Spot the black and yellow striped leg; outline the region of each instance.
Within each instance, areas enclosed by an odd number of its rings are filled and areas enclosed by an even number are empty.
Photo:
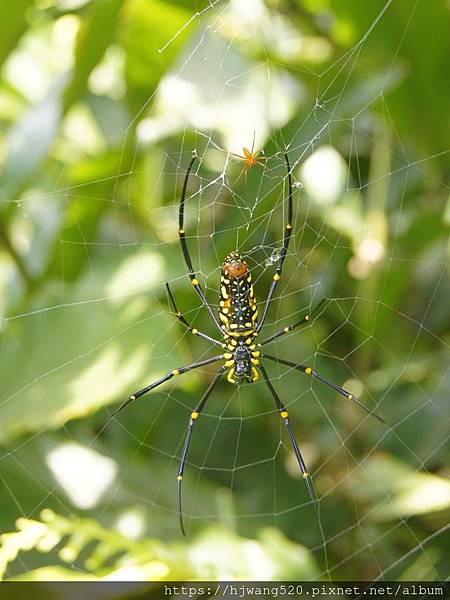
[[[201,332],[197,329],[192,327],[181,312],[178,309],[176,304],[168,282],[165,283],[169,298],[171,304],[177,318],[192,334],[197,336],[219,346],[223,346],[222,342],[219,341]]]
[[[187,535],[184,528],[182,507],[181,486],[183,478],[184,470],[189,449],[194,426],[204,407],[208,399],[219,380],[225,369],[222,367],[212,381],[194,410],[191,414],[188,428],[180,461],[177,477],[177,507],[180,525],[183,535]]]
[[[290,423],[289,414],[279,397],[272,384],[263,366],[260,364],[258,367],[260,370],[278,409],[281,418],[283,419],[290,438],[293,449],[303,478],[306,484],[309,496],[316,511],[317,511],[316,503],[318,499],[309,473],[300,451],[299,447]]]
[[[184,209],[188,179],[194,163],[197,158],[196,154],[194,154],[188,167],[183,185],[179,208],[179,239],[184,259],[189,271],[188,275],[193,286],[201,300],[203,305],[208,311],[212,319],[221,333],[223,332],[218,321],[217,317],[208,302],[204,292],[196,276],[186,241],[186,236],[184,228]]]
[[[276,287],[281,277],[282,269],[287,252],[292,231],[293,205],[293,194],[291,169],[288,157],[286,153],[284,155],[287,169],[288,187],[288,214],[286,228],[285,230],[283,243],[277,268],[271,284],[258,327],[257,331],[260,331],[265,321],[271,300],[273,296]]]
[[[124,401],[119,406],[108,420],[108,422],[116,417],[117,414],[132,402],[158,387],[175,376],[183,374],[191,370],[217,362],[223,359],[223,355],[219,355],[201,361],[195,362],[189,365],[177,368],[169,372],[161,378],[138,391],[131,395]]]
[[[322,382],[346,398],[354,402],[359,406],[367,413],[377,419],[382,424],[386,425],[385,420],[376,413],[368,408],[351,393],[323,377],[315,371],[312,368],[283,359],[278,358],[267,354],[261,354],[261,357],[268,359],[277,363],[285,365],[295,369],[307,375],[309,375]]]
[[[315,308],[310,314],[306,315],[300,320],[283,328],[282,330],[274,334],[261,342],[260,345],[263,346],[288,333],[300,326],[311,321],[311,320],[327,300],[326,298],[323,298]]]

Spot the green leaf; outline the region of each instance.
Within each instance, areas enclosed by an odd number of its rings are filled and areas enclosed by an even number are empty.
[[[105,529],[94,520],[62,517],[47,509],[41,512],[41,521],[20,518],[17,523],[18,531],[1,535],[0,560],[0,577],[4,574],[8,564],[16,561],[21,553],[34,549],[47,554],[57,548],[60,562],[72,564],[83,556],[83,568],[87,570],[86,579],[93,573],[100,579],[151,581],[170,579],[201,577],[205,579],[243,578],[256,579],[260,578],[273,579],[311,579],[317,575],[317,568],[311,553],[301,545],[293,543],[275,529],[264,530],[261,541],[246,539],[220,527],[211,527],[189,545],[168,545],[149,538],[137,541],[130,540],[117,532]],[[42,580],[42,570],[38,569],[19,578],[30,580]],[[61,566],[49,567],[45,575],[52,577],[65,572]]]
[[[139,112],[146,103],[173,59],[177,56],[187,38],[192,32],[192,27],[183,28],[193,14],[193,7],[187,2],[184,7],[171,5],[161,0],[131,0],[127,5],[124,25],[122,31],[122,45],[126,54],[126,77],[128,89],[129,100],[134,112]]]
[[[443,478],[430,473],[415,471],[405,463],[387,454],[379,454],[372,456],[364,465],[364,469],[351,481],[351,493],[361,500],[375,506],[371,510],[371,518],[381,521],[404,518],[413,515],[424,515],[431,512],[442,511],[450,507],[450,483]]]
[[[59,128],[61,116],[61,95],[65,79],[61,78],[54,81],[47,96],[43,101],[28,109],[20,120],[15,123],[9,131],[6,141],[6,157],[3,168],[0,189],[0,204],[10,200],[18,195],[22,187],[33,173],[38,169],[48,154]]]
[[[0,551],[0,578],[2,578],[9,563],[13,562],[20,553],[34,549],[44,553],[49,553],[58,545],[59,559],[64,563],[74,563],[85,548],[90,544],[90,551],[84,558],[84,569],[96,572],[98,577],[102,578],[114,572],[117,578],[122,574],[122,579],[129,579],[128,564],[135,570],[135,580],[157,580],[166,578],[170,575],[175,579],[179,574],[175,557],[166,552],[163,545],[153,540],[133,541],[114,531],[109,531],[93,520],[62,517],[47,509],[42,511],[41,516],[42,521],[27,519],[19,519],[17,523],[18,531],[2,535]],[[41,580],[42,574],[39,569],[24,576],[28,580]],[[50,576],[60,572],[62,566],[48,568],[45,575]],[[105,567],[104,563],[114,556],[114,560],[111,566]],[[88,573],[85,578],[91,579]]]
[[[17,42],[26,30],[28,26],[27,12],[30,7],[34,5],[34,0],[17,0],[12,8],[10,3],[6,2],[0,3],[0,66],[4,63],[12,49],[16,46]]]
[[[116,251],[108,259],[90,261],[91,269],[72,286],[48,285],[35,299],[28,312],[19,319],[10,321],[6,330],[0,372],[4,400],[0,408],[0,441],[10,440],[27,432],[60,427],[68,420],[88,415],[110,402],[121,400],[141,383],[146,383],[178,365],[175,337],[179,326],[163,305],[158,304],[153,288],[159,284],[155,291],[163,294],[164,263],[158,255],[149,251],[137,252],[134,247],[128,257]],[[15,375],[20,372],[19,381]]]
[[[206,579],[210,578],[229,579],[271,580],[276,579],[312,579],[317,576],[317,567],[311,553],[304,547],[291,541],[275,528],[264,529],[257,540],[245,540],[232,531],[219,527],[210,527],[194,540],[189,549],[189,554],[199,577]]]
[[[86,11],[86,17],[80,29],[77,41],[75,53],[76,57],[74,70],[71,81],[65,92],[64,101],[64,112],[68,109],[73,103],[83,97],[86,91],[89,76],[95,67],[101,60],[105,51],[113,41],[115,37],[123,0],[98,0],[89,5]]]

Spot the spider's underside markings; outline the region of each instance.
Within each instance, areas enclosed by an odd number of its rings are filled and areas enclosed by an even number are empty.
[[[295,328],[309,322],[323,305],[326,299],[321,301],[311,313],[259,343],[257,339],[266,319],[272,298],[281,276],[293,228],[293,192],[291,171],[288,155],[283,153],[287,171],[288,202],[287,218],[282,245],[275,273],[265,301],[261,319],[258,324],[258,311],[250,273],[246,262],[236,250],[228,253],[223,262],[220,283],[219,313],[217,318],[208,301],[194,269],[186,240],[184,225],[184,211],[189,174],[197,157],[194,153],[185,176],[179,207],[179,240],[189,279],[222,336],[222,340],[215,339],[193,327],[178,309],[168,282],[166,286],[170,303],[181,323],[193,334],[211,343],[222,347],[222,354],[172,370],[163,377],[134,393],[120,405],[113,414],[112,419],[127,405],[177,375],[220,361],[224,361],[197,406],[191,414],[177,474],[177,507],[181,530],[185,536],[181,497],[181,485],[194,427],[209,397],[223,374],[227,373],[227,381],[233,384],[251,383],[257,380],[260,372],[286,426],[295,456],[307,488],[310,499],[316,511],[318,498],[291,425],[288,412],[275,390],[265,369],[261,363],[261,359],[267,359],[296,369],[321,381],[342,395],[355,402],[370,414],[382,422],[381,418],[366,407],[350,393],[319,375],[312,367],[308,367],[261,353],[259,348],[290,332]]]

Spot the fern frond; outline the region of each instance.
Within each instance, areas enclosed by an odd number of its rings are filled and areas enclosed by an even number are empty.
[[[17,531],[0,535],[0,580],[4,577],[9,564],[16,560],[20,553],[35,550],[44,553],[55,551],[62,562],[71,564],[80,561],[80,554],[84,554],[81,568],[89,579],[94,573],[97,578],[119,578],[146,580],[174,579],[182,575],[179,568],[179,557],[162,544],[152,539],[145,539],[141,541],[130,540],[116,531],[106,529],[92,519],[82,519],[75,517],[63,517],[46,508],[41,514],[41,521],[21,518],[16,521]]]
[[[270,565],[271,576],[276,579],[314,579],[319,572],[313,556],[304,546],[294,543],[273,527],[261,530],[258,540],[251,540],[241,537],[231,529],[218,525],[208,527],[187,542],[179,543],[166,543],[150,538],[139,540],[131,540],[114,530],[108,530],[93,519],[79,518],[75,516],[65,517],[47,509],[41,512],[41,521],[22,518],[17,521],[17,531],[0,536],[0,580],[7,572],[8,566],[20,559],[25,562],[22,554],[31,550],[49,554],[46,566],[26,571],[12,578],[23,580],[80,580],[151,581],[205,579],[257,579],[261,574],[260,564]],[[30,563],[37,564],[34,559],[30,557]],[[258,561],[253,560],[255,555],[259,557]]]

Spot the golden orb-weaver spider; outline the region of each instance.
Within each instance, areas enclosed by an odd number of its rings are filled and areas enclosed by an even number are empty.
[[[181,487],[187,457],[194,427],[209,397],[223,374],[227,373],[227,381],[233,384],[256,381],[261,374],[288,432],[292,447],[311,500],[314,506],[317,497],[291,425],[288,412],[274,388],[261,361],[265,359],[293,368],[322,382],[343,396],[357,403],[360,407],[383,423],[383,419],[365,406],[351,393],[323,377],[309,366],[302,365],[261,352],[260,348],[311,320],[326,300],[322,300],[311,313],[259,342],[258,337],[265,322],[274,292],[280,280],[292,232],[293,212],[293,191],[291,169],[288,157],[284,152],[284,158],[287,170],[288,212],[283,242],[276,269],[262,312],[261,318],[258,323],[258,312],[250,274],[246,261],[234,250],[225,257],[222,267],[218,318],[212,309],[195,272],[187,245],[184,224],[184,214],[187,186],[190,173],[197,157],[194,153],[185,176],[179,207],[179,240],[191,283],[222,337],[220,341],[193,327],[178,309],[168,283],[166,287],[171,304],[178,319],[191,333],[223,349],[221,354],[176,369],[131,395],[120,405],[111,418],[115,417],[125,406],[176,376],[209,364],[224,361],[197,405],[191,414],[177,474],[177,507],[181,530],[185,536],[182,508]]]

